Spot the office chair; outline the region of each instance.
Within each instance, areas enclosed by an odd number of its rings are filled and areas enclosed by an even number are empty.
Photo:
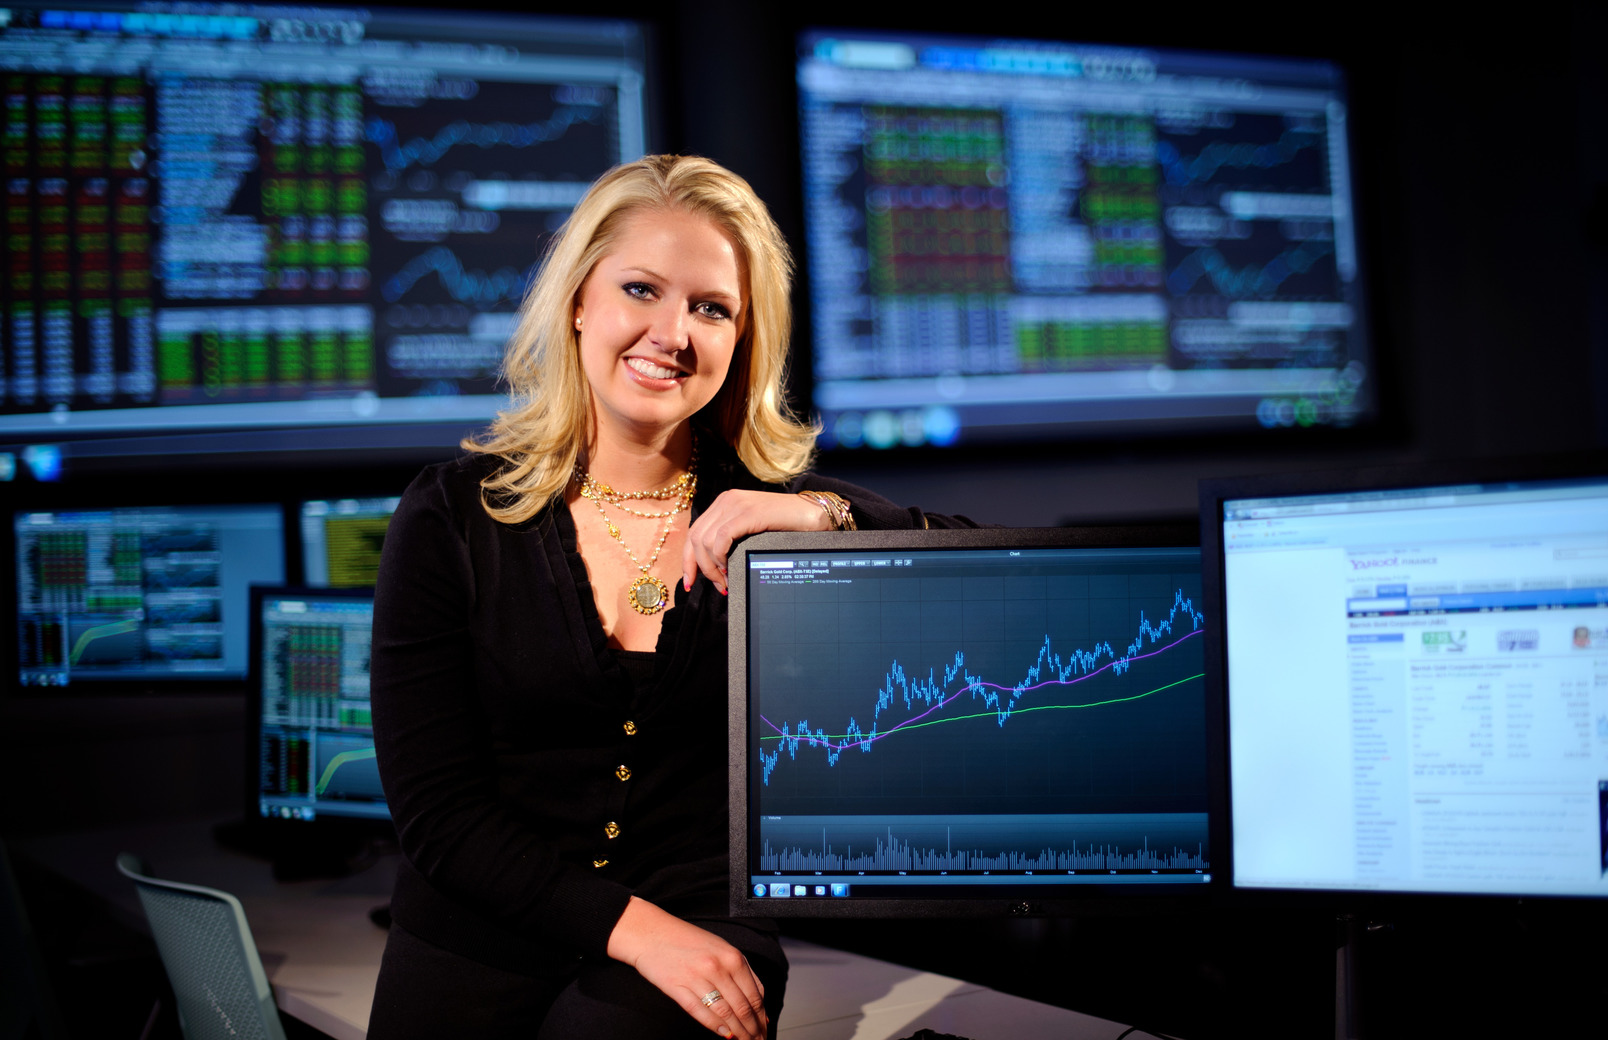
[[[134,882],[177,1001],[180,1024],[186,1040],[286,1040],[277,1008],[241,905],[234,896],[216,889],[156,879],[138,857],[126,852],[117,856],[117,869]]]

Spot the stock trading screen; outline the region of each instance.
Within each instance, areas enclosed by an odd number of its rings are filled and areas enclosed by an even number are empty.
[[[801,40],[799,66],[815,404],[825,423],[825,446],[881,448],[1063,436],[1085,430],[1167,430],[1352,424],[1371,411],[1370,361],[1354,227],[1345,93],[1341,73],[1330,63],[1017,42],[810,33]]]
[[[517,306],[545,241],[598,173],[645,150],[643,38],[632,23],[395,10],[146,4],[64,10],[26,4],[0,10],[0,75],[3,79],[3,284],[0,288],[0,433],[23,438],[132,430],[483,421],[504,399],[493,383]]]
[[[384,819],[389,815],[379,778],[372,729],[369,676],[373,597],[296,592],[263,592],[256,619],[260,683],[260,721],[258,810],[264,818],[311,820],[323,815]]]
[[[1053,549],[749,554],[749,670],[749,877],[754,898],[897,898],[1000,894],[1003,886],[1196,883],[1209,879],[1203,641],[1198,550],[1180,549]]]
[[[332,500],[308,500],[300,505],[300,523],[304,580],[306,585],[317,588],[371,588],[375,585],[382,548],[391,517],[401,501],[396,497]]]
[[[254,506],[187,506],[16,513],[18,682],[25,687],[61,687],[88,681],[122,682],[179,679],[244,679],[248,671],[247,598],[250,584],[284,582],[282,514],[278,505]]]

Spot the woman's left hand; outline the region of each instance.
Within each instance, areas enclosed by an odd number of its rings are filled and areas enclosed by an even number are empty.
[[[726,564],[729,551],[737,539],[765,531],[820,531],[832,529],[831,521],[820,505],[798,495],[746,490],[729,490],[719,495],[688,531],[683,552],[683,584],[688,590],[701,571],[723,595],[728,589]]]

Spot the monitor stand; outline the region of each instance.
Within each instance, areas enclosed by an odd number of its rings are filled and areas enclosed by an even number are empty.
[[[1335,938],[1336,948],[1335,1001],[1335,1040],[1359,1040],[1364,1035],[1357,973],[1361,944],[1365,935],[1392,930],[1393,926],[1387,922],[1367,921],[1355,914],[1345,913],[1337,916]]]
[[[1358,920],[1354,914],[1340,914],[1336,920],[1335,1040],[1355,1040],[1359,1037],[1356,1009],[1356,967],[1359,926]]]

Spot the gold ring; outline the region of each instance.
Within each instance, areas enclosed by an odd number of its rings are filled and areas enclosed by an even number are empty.
[[[708,992],[701,1000],[702,1005],[706,1007],[710,1007],[717,1001],[723,999],[723,995],[716,989]]]

